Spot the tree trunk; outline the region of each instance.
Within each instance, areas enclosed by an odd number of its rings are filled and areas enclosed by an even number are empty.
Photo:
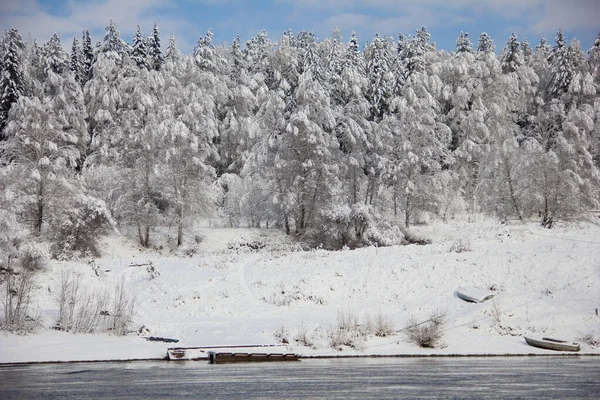
[[[356,204],[358,201],[358,187],[357,178],[356,167],[353,167],[352,170],[353,177],[352,178],[352,192],[351,194],[352,198],[352,205]]]
[[[409,228],[410,224],[410,220],[411,214],[410,209],[411,203],[410,196],[408,193],[406,197],[405,217],[405,224],[406,228]]]
[[[183,223],[180,219],[178,226],[177,245],[177,247],[180,247],[183,243]]]
[[[289,217],[287,213],[286,213],[284,217],[284,221],[285,229],[286,234],[289,235],[291,231],[290,228],[289,221]]]
[[[514,190],[512,177],[510,171],[510,167],[507,160],[505,158],[504,162],[504,166],[505,174],[509,188],[509,192],[512,204],[518,217],[520,221],[524,221],[519,207],[515,196],[515,192]]]
[[[40,235],[42,229],[44,214],[44,186],[43,181],[40,181],[38,188],[36,207],[35,217],[34,224],[34,229],[37,235]]]
[[[397,218],[397,213],[398,215],[397,208],[398,190],[398,186],[396,183],[393,188],[393,202],[394,218]]]

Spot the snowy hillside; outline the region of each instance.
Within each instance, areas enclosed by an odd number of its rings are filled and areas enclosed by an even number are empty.
[[[277,230],[205,229],[198,233],[205,237],[191,257],[175,256],[163,251],[140,250],[133,241],[115,236],[106,239],[104,255],[95,261],[101,273],[97,276],[88,262],[53,262],[37,277],[36,301],[32,309],[39,311],[43,325],[36,334],[25,336],[1,333],[0,362],[59,360],[118,359],[164,357],[168,344],[148,342],[138,337],[137,330],[144,325],[149,335],[177,338],[182,346],[261,344],[276,343],[285,337],[293,351],[308,355],[384,354],[514,354],[547,352],[526,345],[522,336],[526,334],[580,340],[586,335],[600,341],[600,318],[594,310],[600,308],[600,225],[584,223],[547,230],[534,223],[504,225],[492,220],[481,219],[475,222],[457,220],[413,228],[415,233],[432,241],[430,245],[410,245],[331,252],[322,250],[303,251]],[[57,320],[56,290],[60,272],[66,269],[81,273],[85,287],[111,288],[122,278],[128,293],[136,294],[136,309],[132,330],[137,331],[124,337],[101,335],[70,334],[49,329]],[[409,340],[404,329],[411,323],[428,320],[434,312],[445,314],[443,338],[438,348],[422,349]],[[355,338],[353,346],[331,345],[333,333],[343,319],[358,319],[364,336]],[[460,285],[492,290],[494,298],[481,304],[467,303],[457,297],[456,290]],[[398,331],[389,336],[377,337],[366,326],[378,326],[378,321]],[[131,267],[151,262],[160,275],[152,278],[145,267]],[[582,352],[600,353],[600,348],[582,341]],[[467,251],[455,252],[457,246]]]

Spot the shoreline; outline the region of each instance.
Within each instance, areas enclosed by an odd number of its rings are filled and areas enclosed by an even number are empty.
[[[509,358],[556,357],[600,357],[600,353],[575,353],[569,352],[567,353],[511,353],[499,354],[495,353],[483,354],[400,354],[378,355],[363,355],[359,354],[337,355],[299,355],[299,360],[324,359],[335,359],[384,358],[485,358]],[[90,363],[112,363],[155,362],[163,361],[176,363],[189,362],[198,362],[209,361],[204,359],[190,360],[182,360],[172,361],[166,356],[162,358],[144,358],[122,359],[96,360],[76,360],[54,361],[31,361],[0,363],[0,368],[33,365],[38,365]]]

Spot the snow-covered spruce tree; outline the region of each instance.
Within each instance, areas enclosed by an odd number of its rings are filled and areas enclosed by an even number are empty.
[[[371,106],[371,111],[370,120],[377,122],[381,120],[385,114],[389,112],[391,99],[393,92],[394,75],[390,72],[392,61],[392,56],[395,54],[390,47],[388,41],[376,34],[371,43],[366,45],[364,54],[366,75],[369,82],[366,88],[365,94]]]
[[[102,41],[97,49],[98,53],[104,55],[113,59],[119,65],[126,60],[125,59],[130,52],[130,47],[120,36],[119,30],[117,30],[116,25],[111,19],[108,26],[105,29],[105,33]]]
[[[165,53],[165,62],[175,62],[181,58],[181,53],[177,46],[175,36],[172,34],[169,39],[169,43],[167,49]]]
[[[95,58],[94,51],[91,42],[91,40],[88,29],[83,32],[82,43],[82,57],[81,61],[82,69],[82,77],[84,78],[83,85],[91,78],[91,74],[92,68]]]
[[[50,40],[44,44],[42,52],[43,58],[44,72],[48,73],[50,71],[56,74],[62,74],[68,67],[68,54],[63,49],[59,38],[55,32]]]
[[[83,59],[82,61],[83,55],[78,40],[74,37],[72,46],[70,64],[70,70],[74,75],[77,82],[82,86],[86,83],[86,75],[84,72]]]
[[[244,48],[243,52],[246,58],[246,63],[251,73],[260,72],[266,74],[269,64],[269,58],[273,50],[273,45],[267,34],[266,30],[263,30],[246,42]],[[289,42],[288,47],[291,45]]]
[[[549,57],[551,70],[551,75],[547,90],[548,94],[551,98],[560,98],[563,94],[567,92],[572,79],[575,73],[575,61],[571,56],[569,49],[567,45],[562,30],[558,30],[555,42],[555,44]]]
[[[523,55],[525,63],[528,63],[532,57],[533,51],[529,42],[527,38],[525,37],[521,44],[521,48]]]
[[[148,50],[146,47],[146,40],[142,33],[139,25],[138,24],[133,40],[132,47],[130,56],[133,61],[139,68],[148,70],[150,67],[148,61]]]
[[[0,140],[6,139],[5,129],[10,109],[23,93],[25,88],[23,73],[23,67],[21,64],[21,53],[24,48],[21,36],[15,28],[5,32],[3,39],[2,54],[2,66],[0,78]]]
[[[213,44],[212,43],[213,33],[211,28],[206,32],[205,36],[199,39],[193,51],[193,56],[199,68],[206,71],[216,72],[220,66],[218,64],[221,62]]]
[[[495,47],[491,38],[486,32],[484,32],[480,35],[477,49],[477,53],[493,53],[495,49]]]
[[[474,53],[473,45],[472,44],[468,36],[468,34],[466,31],[465,33],[461,32],[456,41],[456,52],[459,53]]]
[[[164,63],[164,58],[162,54],[160,40],[160,33],[157,22],[155,23],[150,40],[150,44],[148,53],[151,59],[151,66],[154,70],[159,71]]]
[[[406,78],[407,80],[413,72],[423,72],[429,64],[428,55],[434,52],[435,48],[434,44],[431,41],[431,36],[424,25],[421,29],[416,30],[415,36],[409,40],[408,46],[404,47],[404,52],[400,53],[399,56],[403,61]]]
[[[504,74],[515,72],[519,66],[524,63],[523,53],[521,49],[520,44],[518,40],[517,35],[513,32],[507,43],[500,56],[502,65],[502,70]]]

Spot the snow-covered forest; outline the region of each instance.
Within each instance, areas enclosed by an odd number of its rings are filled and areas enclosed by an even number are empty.
[[[123,38],[111,20],[101,41],[94,45],[87,31],[67,45],[55,34],[45,43],[28,42],[14,29],[5,32],[1,42],[0,121],[0,266],[6,268],[15,256],[32,267],[47,257],[62,259],[99,254],[98,236],[113,230],[127,230],[144,247],[169,245],[175,248],[195,239],[188,229],[201,218],[219,226],[275,228],[327,249],[404,243],[408,227],[436,218],[449,221],[457,212],[486,213],[502,220],[538,218],[548,229],[560,221],[578,217],[600,206],[600,33],[591,49],[582,49],[577,39],[566,39],[560,30],[553,41],[530,42],[515,35],[495,42],[484,32],[476,40],[461,32],[453,52],[438,51],[426,28],[396,39],[375,35],[361,48],[358,37],[342,38],[338,31],[320,41],[310,32],[288,32],[271,39],[264,30],[243,44],[237,36],[230,46],[212,44],[212,30],[198,40],[192,55],[180,54],[175,37],[162,38],[158,26],[138,28],[133,38]],[[174,232],[171,243],[158,243],[155,232],[162,227]]]

